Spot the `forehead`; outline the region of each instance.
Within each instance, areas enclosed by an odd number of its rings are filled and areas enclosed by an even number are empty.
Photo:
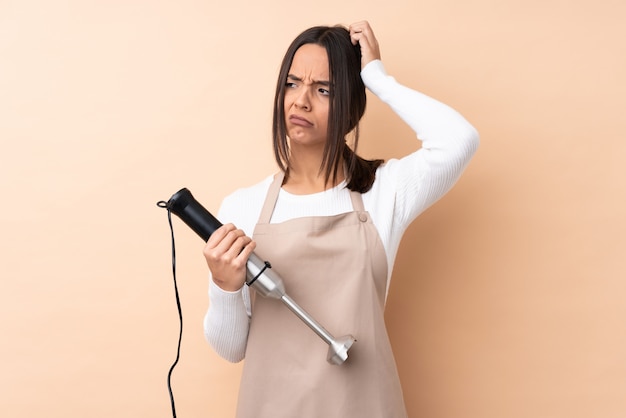
[[[329,80],[329,65],[327,52],[322,46],[315,44],[305,44],[297,50],[292,61],[289,73],[302,78],[311,78],[317,80]]]

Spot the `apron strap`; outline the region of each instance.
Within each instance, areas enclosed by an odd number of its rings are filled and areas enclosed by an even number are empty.
[[[260,224],[269,224],[278,197],[284,178],[284,172],[281,171],[275,175],[274,179],[269,188],[258,222]]]
[[[359,212],[365,212],[365,210],[362,198],[362,194],[358,192],[350,190],[350,196],[352,204],[354,211]]]

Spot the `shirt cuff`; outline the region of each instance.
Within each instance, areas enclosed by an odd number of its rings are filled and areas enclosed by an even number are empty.
[[[209,281],[209,293],[213,302],[227,302],[236,298],[240,298],[242,292],[243,286],[239,289],[235,291],[229,291],[225,290],[220,287],[214,282],[212,276]]]

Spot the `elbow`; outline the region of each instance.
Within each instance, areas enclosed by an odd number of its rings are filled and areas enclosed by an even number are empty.
[[[245,353],[231,353],[223,351],[218,351],[214,346],[213,348],[220,357],[229,362],[233,364],[239,363],[244,360],[245,357]]]
[[[459,135],[461,145],[458,150],[459,150],[458,157],[458,164],[464,168],[470,161],[477,151],[480,143],[480,137],[478,131],[471,125],[469,125],[462,135]]]
[[[205,338],[215,353],[225,360],[233,364],[241,362],[245,357],[245,350],[239,350],[235,347],[228,344],[224,344],[224,342],[218,339],[215,339],[214,335],[213,335],[205,330]]]
[[[465,129],[456,136],[456,151],[450,154],[450,158],[451,167],[455,167],[452,171],[456,173],[455,177],[458,177],[463,172],[477,151],[480,143],[480,139],[478,131],[473,126],[468,124],[467,128]]]
[[[465,141],[467,145],[467,150],[470,157],[474,155],[476,152],[480,143],[480,136],[478,132],[474,126],[470,125],[465,136]]]

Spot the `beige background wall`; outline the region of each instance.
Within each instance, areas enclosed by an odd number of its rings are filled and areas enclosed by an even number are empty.
[[[185,185],[213,212],[225,194],[235,188],[255,182],[275,169],[269,146],[271,100],[279,62],[290,40],[305,27],[369,19],[378,35],[387,69],[401,82],[438,98],[462,112],[481,132],[481,148],[455,189],[415,222],[403,240],[388,301],[387,319],[411,417],[514,418],[592,417],[623,418],[626,414],[625,192],[626,70],[626,7],[620,1],[407,1],[320,0],[311,4],[285,1],[86,1],[0,0],[0,188],[0,253],[2,258],[0,302],[0,412],[5,417],[171,417],[165,377],[175,355],[178,327],[170,266],[170,244],[166,213],[154,205]],[[203,340],[201,324],[207,301],[202,242],[176,219],[179,280],[185,323],[181,360],[172,380],[180,417],[232,417],[241,367],[219,359]],[[364,123],[363,154],[387,158],[401,156],[417,147],[411,133],[388,109],[372,99]]]

